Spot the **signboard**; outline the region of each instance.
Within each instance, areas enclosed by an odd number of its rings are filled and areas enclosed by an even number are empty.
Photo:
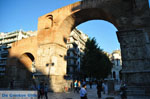
[[[37,99],[38,97],[37,91],[29,91],[15,90],[0,90],[0,99]]]

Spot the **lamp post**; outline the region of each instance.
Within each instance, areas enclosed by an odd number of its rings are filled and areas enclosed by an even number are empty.
[[[49,79],[50,73],[51,66],[55,66],[54,65],[53,61],[52,63],[47,63],[46,66],[47,68],[49,65],[48,77]]]

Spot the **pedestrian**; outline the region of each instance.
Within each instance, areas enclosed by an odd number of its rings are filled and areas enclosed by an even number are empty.
[[[101,98],[102,84],[102,82],[97,82],[97,92],[98,98]]]
[[[11,80],[10,83],[10,88],[13,89],[14,87],[14,80]]]
[[[92,89],[92,81],[90,81],[89,84],[90,85],[90,89]]]
[[[103,94],[107,94],[108,92],[108,88],[106,83],[105,80],[102,84],[103,92]]]
[[[86,85],[85,84],[81,86],[83,87],[80,89],[80,95],[81,99],[88,99],[87,96]]]
[[[38,99],[42,99],[44,95],[44,83],[42,81],[39,86],[38,84]]]
[[[121,99],[127,99],[127,95],[126,92],[127,88],[125,83],[123,83],[120,88],[120,91]]]
[[[78,85],[77,80],[75,80],[74,83],[74,93],[79,91],[77,91],[78,89],[77,90]]]
[[[47,83],[45,83],[44,88],[44,94],[46,99],[48,99],[47,92],[48,94],[48,87]]]
[[[81,88],[81,83],[82,82],[78,81],[78,87],[77,85],[78,94]]]
[[[84,79],[82,82],[82,85],[86,85],[86,83]]]
[[[72,81],[70,85],[71,89],[72,91],[74,87],[74,86],[73,82]]]
[[[38,99],[40,99],[40,85],[39,83],[37,87],[38,93]]]
[[[36,90],[36,85],[32,84],[31,86],[31,90]]]

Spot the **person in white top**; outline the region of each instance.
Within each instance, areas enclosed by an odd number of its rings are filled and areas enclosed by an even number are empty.
[[[83,87],[80,89],[80,95],[81,99],[87,99],[87,95],[86,86],[85,84],[81,86]]]
[[[105,81],[103,84],[102,82],[103,92],[104,94],[108,94],[108,87]]]

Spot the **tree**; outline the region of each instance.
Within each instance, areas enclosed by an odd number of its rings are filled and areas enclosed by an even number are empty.
[[[107,77],[109,73],[110,74],[111,72],[112,64],[109,59],[107,55],[102,51],[96,42],[95,38],[91,38],[93,39],[88,39],[85,46],[84,53],[81,63],[81,70],[84,74],[85,75],[88,77],[93,77],[99,79]]]

